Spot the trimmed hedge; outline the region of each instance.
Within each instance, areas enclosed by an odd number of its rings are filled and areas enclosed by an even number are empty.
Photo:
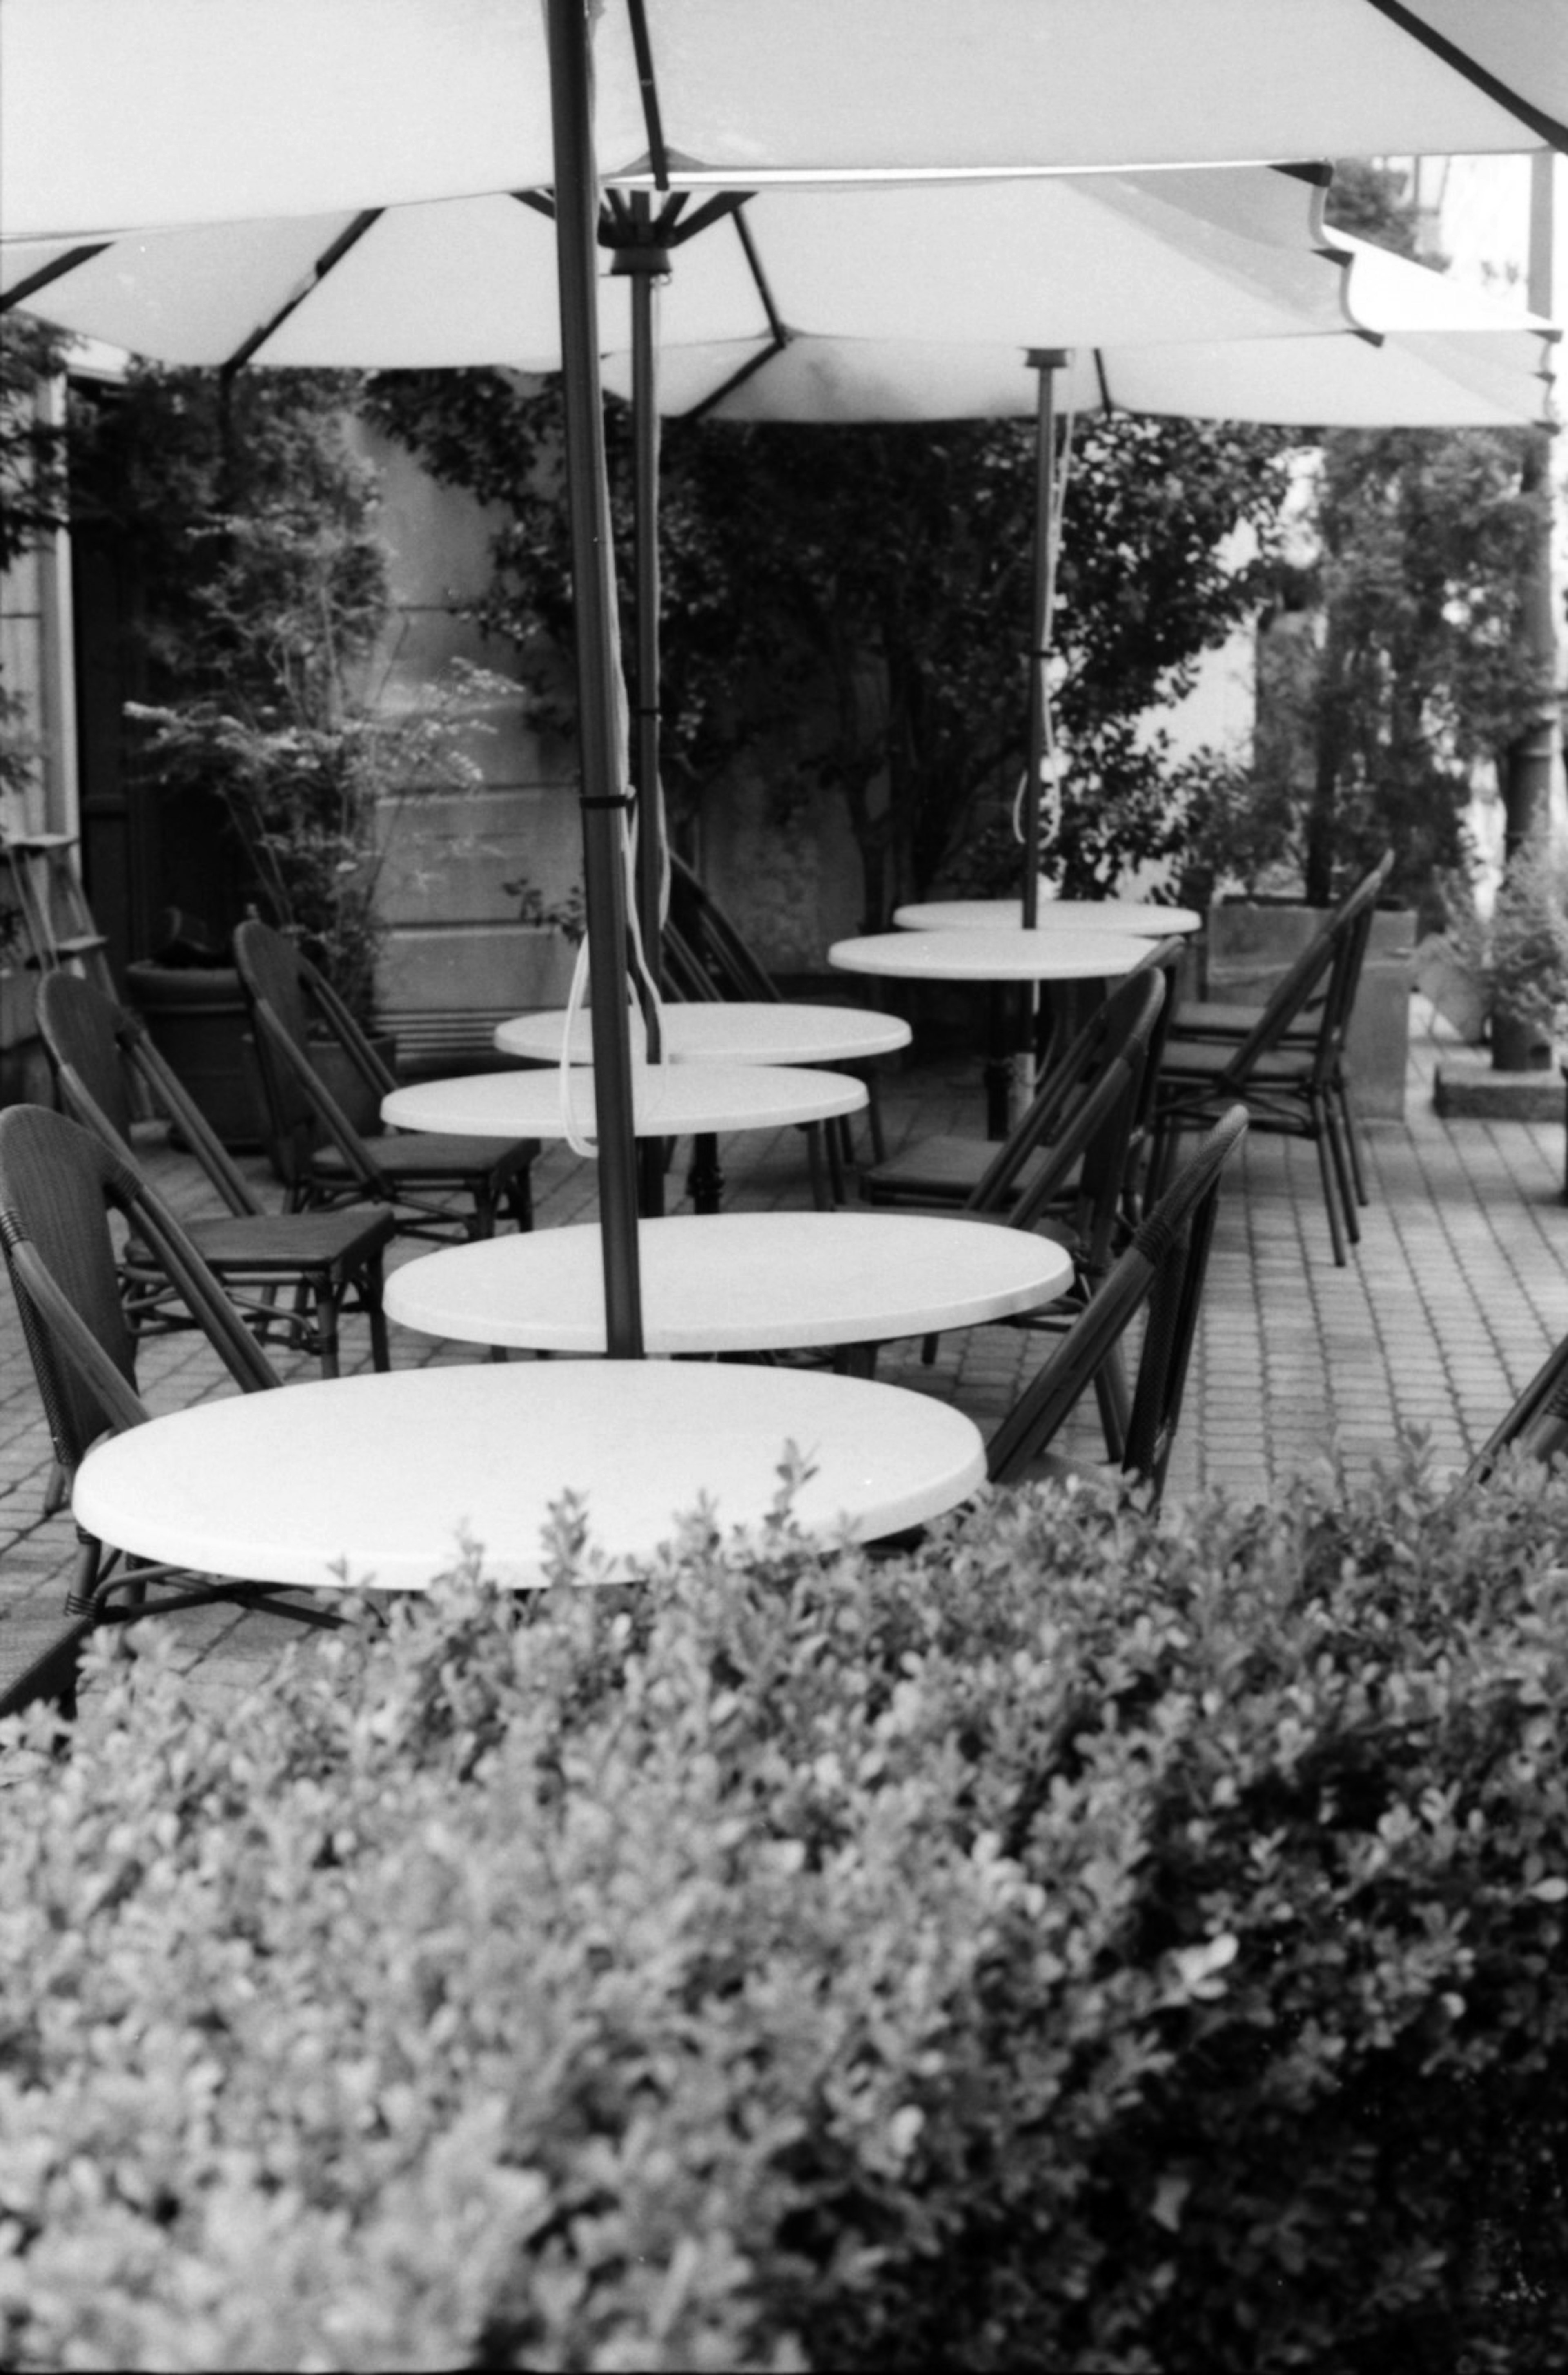
[[[780,1519],[747,1550],[692,1527],[647,1587],[502,1602],[468,1580],[292,1650],[235,1707],[195,1705],[156,1626],[98,1672],[67,1755],[14,1760],[4,1803],[0,2357],[27,2368],[1008,2368],[1101,2370],[1533,2369],[1567,2358],[1568,1483],[1526,1468],[1464,1499],[1436,1490],[1414,1459],[1358,1496],[1324,1479],[1259,1511],[1208,1501],[1155,1518],[1088,1488],[1000,1495],[910,1555],[816,1554]]]

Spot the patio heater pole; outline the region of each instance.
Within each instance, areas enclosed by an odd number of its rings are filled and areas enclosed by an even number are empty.
[[[547,0],[549,49],[568,489],[576,624],[585,904],[592,946],[591,1008],[607,1352],[614,1358],[643,1358],[632,1081],[625,989],[627,916],[622,837],[627,810],[617,691],[619,666],[599,372],[595,262],[597,200],[592,136],[590,51],[585,0]]]

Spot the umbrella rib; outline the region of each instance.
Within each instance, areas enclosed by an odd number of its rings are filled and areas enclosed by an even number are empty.
[[[669,158],[665,139],[643,0],[627,0],[643,109],[649,147],[649,155],[656,185],[662,191],[668,191],[670,180]]]
[[[1429,25],[1400,0],[1370,0],[1370,5],[1487,96],[1537,133],[1545,143],[1568,154],[1568,127],[1511,89],[1451,40]]]
[[[731,215],[737,215],[754,194],[750,191],[720,193],[710,198],[675,227],[673,217],[666,218],[671,226],[666,233],[666,243],[672,246],[682,244],[714,223]]]
[[[307,278],[263,325],[258,326],[219,367],[220,377],[230,379],[243,366],[320,285],[380,218],[384,209],[375,208],[362,211],[317,258]]]
[[[762,304],[772,334],[780,349],[788,342],[790,334],[776,306],[745,214],[737,208],[732,217],[760,299]]]
[[[112,242],[100,242],[77,246],[23,278],[0,298],[0,313],[21,305],[62,276],[105,252]]]

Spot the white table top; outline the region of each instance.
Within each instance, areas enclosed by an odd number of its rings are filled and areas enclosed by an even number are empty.
[[[665,1067],[634,1066],[635,1131],[639,1137],[676,1137],[797,1125],[860,1111],[868,1100],[863,1081],[828,1070],[761,1066],[676,1065]],[[568,1134],[561,1108],[561,1073],[556,1067],[547,1070],[508,1071],[410,1083],[386,1095],[382,1106],[387,1127],[459,1135],[563,1138]],[[582,1066],[570,1072],[573,1116],[584,1135],[595,1132],[594,1071]]]
[[[1079,931],[1057,934],[994,926],[984,930],[900,930],[839,942],[829,948],[828,962],[838,969],[894,977],[979,981],[1045,981],[1121,976],[1148,954],[1149,939],[1126,933]]]
[[[665,1050],[675,1063],[801,1065],[830,1064],[893,1053],[909,1045],[912,1034],[907,1022],[867,1010],[796,1002],[672,1002],[664,1009]],[[559,1062],[567,1013],[560,1010],[523,1015],[501,1022],[495,1031],[495,1045],[507,1055]],[[570,1058],[574,1064],[591,1062],[591,1017],[581,1010],[573,1022]],[[641,1012],[631,1015],[633,1048],[640,1053],[646,1041]]]
[[[959,1502],[984,1479],[983,1440],[971,1420],[928,1396],[818,1372],[722,1365],[610,1362],[471,1365],[317,1381],[205,1403],[112,1437],[89,1453],[77,1473],[72,1506],[88,1531],[132,1553],[237,1578],[330,1588],[349,1583],[417,1590],[453,1567],[465,1542],[482,1547],[484,1571],[508,1588],[530,1588],[548,1579],[544,1529],[565,1493],[583,1496],[590,1536],[623,1573],[673,1535],[673,1520],[708,1496],[723,1530],[759,1523],[776,1500],[786,1444],[816,1469],[795,1502],[801,1525],[823,1538],[847,1528],[866,1539],[925,1521]]]
[[[1149,939],[1194,933],[1201,928],[1203,918],[1198,912],[1177,906],[1165,907],[1131,900],[1107,899],[1103,901],[1042,899],[1037,909],[1037,929],[1059,932],[1073,930],[1128,932]],[[903,929],[982,929],[996,927],[1022,928],[1022,898],[958,899],[910,904],[894,910],[893,925]]]
[[[849,1211],[757,1213],[646,1220],[639,1227],[644,1340],[651,1353],[769,1350],[873,1342],[965,1327],[1037,1308],[1064,1291],[1073,1272],[1066,1249],[1031,1232],[963,1217]],[[597,1227],[580,1225],[507,1236],[439,1251],[399,1267],[385,1283],[387,1316],[426,1333],[469,1342],[582,1353],[603,1352],[606,1340],[601,1239]]]

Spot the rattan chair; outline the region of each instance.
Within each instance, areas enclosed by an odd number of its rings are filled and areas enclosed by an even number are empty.
[[[1389,851],[1347,896],[1359,905],[1356,943],[1346,960],[1339,981],[1344,1010],[1331,1083],[1358,1205],[1364,1208],[1369,1200],[1351,1081],[1344,1043],[1352,1018],[1372,930],[1374,908],[1393,868],[1394,854]],[[1258,1022],[1258,1007],[1232,1001],[1200,1000],[1183,1005],[1179,1032],[1183,1041],[1204,1040],[1238,1047]],[[1281,1044],[1287,1049],[1301,1050],[1315,1045],[1322,1023],[1321,997],[1315,997],[1286,1030]],[[1344,904],[1326,918],[1315,939],[1320,939],[1332,930],[1343,910]],[[1366,892],[1368,880],[1376,882],[1376,895],[1368,901]]]
[[[687,1002],[784,1002],[782,991],[749,947],[738,928],[690,866],[672,852],[670,912],[662,935],[663,969],[666,987]],[[874,1164],[887,1159],[886,1137],[878,1100],[878,1072],[882,1058],[840,1060],[834,1068],[862,1080],[867,1091],[867,1132]],[[842,1162],[854,1156],[849,1122],[844,1117],[825,1126],[835,1198],[842,1198]]]
[[[99,1438],[147,1422],[149,1414],[136,1387],[136,1343],[121,1304],[109,1214],[117,1211],[155,1256],[242,1391],[270,1390],[281,1382],[186,1235],[135,1170],[69,1117],[39,1106],[19,1105],[0,1113],[0,1239],[58,1465],[68,1481]],[[337,1622],[268,1587],[206,1581],[192,1586],[187,1571],[128,1560],[78,1529],[79,1552],[66,1602],[66,1617],[95,1623],[163,1612],[216,1599],[262,1601],[315,1625]],[[150,1602],[148,1586],[167,1587]]]
[[[1348,1244],[1361,1239],[1357,1207],[1366,1197],[1353,1134],[1344,1046],[1373,909],[1392,862],[1391,854],[1366,876],[1296,960],[1240,1041],[1189,1037],[1183,1023],[1168,1044],[1155,1094],[1151,1179],[1156,1188],[1168,1171],[1182,1132],[1208,1123],[1235,1098],[1244,1100],[1255,1128],[1311,1140],[1315,1146],[1335,1262],[1345,1266]]]
[[[1180,1414],[1201,1299],[1223,1169],[1249,1126],[1245,1108],[1237,1104],[1220,1117],[1185,1166],[1138,1225],[1131,1242],[1065,1338],[1029,1383],[987,1447],[987,1472],[994,1483],[1014,1483],[1045,1460],[1048,1447],[1089,1387],[1116,1353],[1134,1317],[1147,1306],[1148,1313],[1128,1424],[1117,1465],[1158,1499],[1164,1484]],[[1046,1471],[1065,1475],[1081,1465],[1051,1459]]]
[[[442,1239],[490,1237],[502,1204],[521,1230],[532,1226],[529,1167],[539,1148],[536,1140],[424,1133],[360,1134],[317,1071],[312,1057],[312,1023],[336,1041],[378,1103],[397,1084],[330,984],[284,935],[252,918],[235,929],[232,953],[252,1013],[270,1123],[272,1151],[291,1211],[330,1209],[370,1199],[392,1212],[397,1234]]]
[[[902,1178],[917,1179],[928,1148],[937,1148],[930,1176],[944,1183],[958,1167],[949,1150],[964,1156],[978,1143],[987,1159],[975,1184],[961,1199],[901,1198],[896,1200],[1037,1231],[1061,1244],[1073,1258],[1072,1279],[1064,1293],[1046,1307],[1008,1324],[1055,1334],[1071,1326],[1109,1270],[1122,1223],[1122,1202],[1129,1143],[1149,1047],[1163,1009],[1164,987],[1161,972],[1149,968],[1126,978],[1091,1015],[1008,1138],[996,1147],[968,1140],[925,1141],[912,1152]],[[1109,1456],[1120,1457],[1130,1409],[1119,1353],[1113,1349],[1094,1380]],[[926,1338],[923,1355],[927,1365],[934,1359],[937,1339]]]
[[[259,1336],[277,1338],[318,1358],[324,1377],[339,1374],[339,1317],[348,1310],[360,1310],[368,1318],[373,1365],[383,1371],[389,1363],[383,1306],[383,1256],[395,1229],[389,1213],[360,1211],[267,1213],[210,1126],[153,1046],[144,1024],[82,977],[61,971],[47,975],[39,989],[39,1026],[65,1110],[98,1136],[117,1158],[133,1165],[133,1093],[138,1083],[171,1125],[229,1209],[225,1217],[197,1218],[185,1224],[191,1241]],[[123,1296],[132,1329],[195,1324],[145,1247],[133,1237],[121,1258]]]
[[[1050,1169],[1052,1196],[1064,1185],[1061,1166],[1051,1152],[1063,1129],[1106,1066],[1117,1056],[1136,1049],[1141,1065],[1163,1005],[1163,975],[1156,966],[1139,966],[1098,1004],[1048,1071],[1025,1111],[1000,1143],[961,1133],[940,1133],[922,1140],[863,1175],[860,1193],[869,1204],[948,1209],[983,1215],[1002,1215]],[[1122,1155],[1137,1108],[1136,1100],[1126,1112]]]
[[[1484,1483],[1505,1452],[1518,1450],[1549,1463],[1568,1453],[1568,1339],[1566,1335],[1550,1354],[1467,1470],[1468,1483]]]

